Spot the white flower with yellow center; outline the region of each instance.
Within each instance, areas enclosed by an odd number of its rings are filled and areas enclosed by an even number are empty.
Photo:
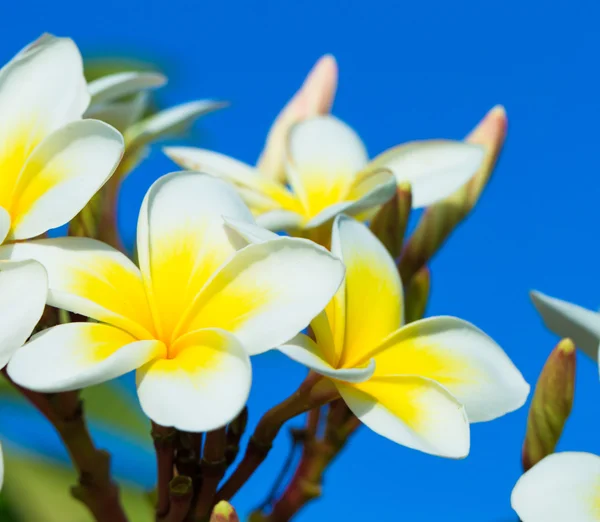
[[[255,214],[258,224],[272,230],[298,230],[318,227],[341,213],[359,215],[387,201],[395,192],[397,182],[411,182],[413,197],[413,206],[417,208],[427,206],[450,195],[475,174],[483,160],[483,148],[458,141],[433,140],[409,143],[389,150],[369,162],[365,146],[354,130],[340,120],[330,115],[312,117],[294,125],[288,134],[286,146],[286,173],[291,191],[286,185],[262,175],[256,168],[213,151],[187,147],[167,147],[164,152],[179,165],[192,170],[202,170],[232,182]]]
[[[573,452],[564,452],[549,455],[528,471],[519,479],[512,493],[511,503],[522,522],[600,522],[600,457],[589,453]]]
[[[204,174],[180,172],[161,177],[148,191],[140,212],[137,240],[139,268],[121,253],[100,242],[84,238],[48,239],[0,247],[0,258],[36,259],[47,268],[49,283],[48,303],[99,321],[60,325],[38,334],[13,357],[7,370],[14,381],[36,391],[53,392],[75,389],[99,383],[137,369],[138,394],[143,410],[156,423],[189,431],[215,430],[235,417],[244,406],[250,388],[251,376],[249,356],[278,346],[305,328],[334,295],[343,278],[343,264],[326,250],[307,240],[286,238],[240,248],[240,239],[225,226],[222,215],[252,226],[252,215],[230,184]]]
[[[334,221],[331,251],[344,262],[346,269],[345,281],[325,310],[310,323],[315,340],[301,334],[279,348],[290,357],[332,380],[349,407],[360,420],[376,432],[400,444],[426,452],[447,457],[462,458],[469,452],[469,423],[491,420],[519,408],[526,400],[530,388],[521,374],[498,345],[484,333],[469,323],[454,317],[432,317],[403,326],[403,290],[397,267],[386,249],[364,224],[342,215]],[[245,241],[257,244],[272,237],[268,231],[230,220],[228,225]]]
[[[81,119],[90,99],[83,73],[82,57],[72,40],[45,35],[25,48],[0,70],[0,243],[25,240],[42,234],[53,228],[63,225],[73,218],[112,174],[122,156],[124,147],[123,138],[115,129],[100,121]],[[16,351],[28,338],[43,312],[47,293],[47,274],[40,264],[31,260],[0,261],[0,368],[4,367]],[[3,469],[0,464],[0,483]]]

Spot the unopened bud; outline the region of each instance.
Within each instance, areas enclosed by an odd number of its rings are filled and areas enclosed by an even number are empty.
[[[405,182],[399,185],[394,196],[386,203],[382,206],[374,217],[370,226],[371,230],[385,246],[395,260],[400,256],[404,240],[405,233],[412,205],[412,196],[410,184]]]
[[[239,522],[239,518],[234,508],[228,502],[223,500],[216,505],[213,510],[210,518],[210,522]]]
[[[570,414],[573,402],[576,364],[575,346],[572,340],[567,338],[560,341],[550,355],[541,373],[536,385],[528,416],[527,430],[522,453],[522,464],[525,471],[531,468],[549,454],[553,453],[561,435],[565,424]]]
[[[430,290],[430,270],[425,266],[420,269],[410,280],[406,285],[404,290],[405,294],[404,298],[405,306],[405,323],[413,322],[423,318],[425,314],[426,307],[428,302]]]

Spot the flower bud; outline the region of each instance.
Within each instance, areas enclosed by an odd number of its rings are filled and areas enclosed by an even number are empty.
[[[414,275],[405,287],[405,294],[404,298],[405,306],[405,324],[419,320],[424,317],[430,291],[430,271],[428,267],[424,266]]]
[[[561,435],[566,421],[571,411],[573,401],[576,363],[575,345],[571,339],[566,338],[560,341],[550,355],[538,379],[529,412],[526,435],[522,453],[522,461],[523,469],[527,471],[549,454],[553,453]]]
[[[239,518],[235,510],[228,502],[223,500],[216,504],[213,510],[210,518],[210,522],[239,522]]]
[[[448,198],[427,208],[423,214],[413,234],[405,247],[400,264],[400,272],[404,281],[408,281],[419,269],[427,263],[439,249],[456,226],[463,221],[478,201],[491,176],[506,137],[507,123],[506,113],[503,107],[497,106],[490,110],[484,118],[465,140],[469,143],[485,146],[486,152],[482,164],[478,172],[462,187]]]
[[[410,183],[404,182],[397,187],[396,194],[386,203],[382,206],[374,217],[370,226],[371,230],[385,246],[395,260],[400,256],[404,240],[404,237],[412,205],[412,197]]]

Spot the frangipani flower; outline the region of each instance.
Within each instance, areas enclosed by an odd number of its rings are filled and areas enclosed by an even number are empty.
[[[0,70],[0,242],[29,239],[64,224],[74,217],[110,176],[120,160],[123,150],[123,138],[115,129],[100,121],[80,119],[90,100],[83,74],[82,59],[76,46],[71,40],[46,35],[24,49]],[[3,260],[0,264],[0,367],[4,367],[12,355],[28,337],[42,314],[47,292],[47,278],[43,267],[32,261],[11,262]]]
[[[331,252],[345,263],[346,269],[345,281],[325,310],[310,323],[315,340],[301,334],[279,348],[290,357],[332,380],[349,407],[360,420],[376,432],[396,442],[425,452],[448,457],[461,458],[469,452],[469,423],[488,421],[519,408],[527,398],[529,386],[501,348],[489,337],[471,324],[453,317],[432,317],[403,326],[403,295],[402,284],[394,261],[384,247],[365,225],[342,215],[334,221]],[[230,221],[228,225],[247,241],[255,243],[270,237],[255,226]]]
[[[87,316],[99,322],[63,324],[40,333],[16,353],[7,370],[14,381],[30,389],[48,392],[76,389],[105,381],[136,369],[138,394],[143,410],[156,423],[189,431],[214,430],[234,418],[245,405],[251,381],[249,356],[276,347],[305,327],[325,306],[342,282],[344,265],[324,249],[306,240],[287,238],[235,250],[241,244],[224,225],[222,215],[252,225],[251,213],[229,184],[204,174],[184,172],[166,175],[153,184],[145,198],[139,217],[137,244],[139,269],[124,255],[99,241],[83,238],[48,239],[0,248],[0,257],[14,259],[36,259],[47,268],[49,279],[48,304]]]
[[[600,457],[592,454],[579,452],[552,453],[523,475],[518,481],[512,493],[511,502],[513,508],[523,522],[600,522]]]
[[[256,168],[215,152],[189,147],[167,147],[164,152],[179,165],[192,170],[200,169],[232,182],[253,211],[260,225],[270,229],[292,231],[315,228],[329,221],[339,214],[358,215],[377,207],[392,197],[396,189],[396,182],[407,181],[411,183],[414,207],[426,206],[451,194],[477,171],[483,158],[483,149],[479,146],[458,142],[438,140],[415,142],[385,152],[369,163],[366,148],[354,130],[337,118],[327,115],[308,119],[294,125],[288,134],[286,146],[286,172],[291,191],[283,184],[262,175]]]
[[[561,337],[572,339],[577,347],[594,360],[598,360],[599,355],[598,349],[600,342],[600,313],[586,309],[578,305],[552,297],[536,291],[531,291],[531,298],[537,310],[540,314],[547,328]]]

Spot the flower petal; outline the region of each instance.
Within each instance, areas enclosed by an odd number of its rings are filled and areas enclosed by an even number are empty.
[[[600,514],[599,498],[600,484],[600,457],[589,453],[566,452],[551,454],[523,475],[518,481],[512,493],[511,504],[523,522],[598,522]]]
[[[180,172],[164,176],[154,183],[146,195],[140,214],[138,225],[138,253],[140,266],[161,338],[170,341],[175,328],[204,285],[223,263],[235,253],[236,249],[232,243],[223,221],[223,216],[253,222],[252,215],[232,186],[223,181],[204,174],[192,172]]]
[[[45,306],[48,287],[47,275],[42,265],[34,261],[24,261],[18,262],[0,261],[0,368],[4,367],[16,350],[20,348],[30,335],[41,317]]]
[[[300,214],[294,212],[279,210],[274,210],[258,215],[256,218],[257,223],[264,228],[274,231],[294,230],[302,228],[305,218]]]
[[[46,330],[33,337],[31,341],[17,351],[8,364],[8,373],[14,382],[31,390],[43,392],[58,392],[78,389],[110,380],[140,367],[153,358],[167,355],[164,343],[155,340],[137,341],[134,337],[115,327],[101,324],[80,322],[61,325]]]
[[[350,409],[364,424],[377,433],[399,444],[428,453],[449,458],[463,458],[468,454],[470,443],[469,424],[463,407],[450,393],[437,383],[424,378],[407,376],[397,376],[386,378],[374,378],[362,383],[351,385],[336,383],[338,390]]]
[[[290,129],[293,124],[304,119],[329,112],[333,103],[337,87],[338,77],[337,63],[333,55],[325,55],[319,59],[307,76],[302,86],[279,114],[269,131],[264,149],[258,162],[258,169],[268,177],[281,182],[285,182],[285,143]]]
[[[47,136],[67,123],[80,118],[89,102],[89,96],[84,76],[81,56],[73,40],[46,35],[20,53],[0,70],[0,113],[2,117],[0,123],[0,173],[0,205],[7,209],[16,181],[27,158],[39,143]]]
[[[210,431],[223,426],[237,416],[246,403],[251,383],[251,369],[249,357],[235,337],[223,331],[215,329],[206,329],[186,336],[178,340],[170,349],[176,350],[176,356],[168,359],[157,359],[150,362],[137,372],[138,394],[142,408],[146,415],[161,426],[174,427],[180,430],[194,432]]]
[[[167,78],[162,74],[156,72],[126,71],[103,76],[93,81],[88,84],[88,89],[91,96],[91,105],[99,104],[136,93],[140,91],[155,87],[159,87],[166,84]]]
[[[335,325],[334,332],[345,328],[343,347],[340,354],[340,365],[355,366],[354,362],[361,360],[370,350],[379,345],[381,341],[401,326],[403,318],[403,292],[400,277],[395,263],[383,245],[365,225],[345,216],[339,216],[334,223],[332,239],[332,253],[343,261],[346,267],[345,298],[337,306],[339,318],[331,322]],[[339,337],[336,346],[339,351],[341,345]]]
[[[598,359],[598,348],[600,341],[600,313],[592,311],[566,301],[551,297],[540,292],[532,291],[530,295],[533,302],[548,329],[563,338],[567,337],[572,339],[577,347],[594,360]]]
[[[367,152],[364,145],[354,130],[337,118],[328,115],[308,119],[293,126],[288,137],[288,178],[295,192],[301,200],[309,216],[315,216],[329,206],[343,201],[356,174],[364,168],[368,160]]]
[[[230,182],[247,190],[262,195],[260,211],[277,209],[296,210],[301,210],[299,203],[293,195],[281,184],[263,177],[257,169],[235,159],[216,152],[204,149],[189,147],[167,147],[163,150],[167,156],[180,166],[189,170],[204,172]]]
[[[411,183],[413,208],[419,208],[428,206],[449,196],[467,182],[477,172],[481,165],[484,157],[484,150],[481,146],[458,141],[444,140],[428,140],[411,142],[388,150],[376,157],[371,163],[371,167],[385,167],[391,170],[395,175],[398,183],[407,182]]]
[[[31,238],[66,223],[76,215],[102,186],[111,175],[118,164],[123,153],[123,138],[115,129],[104,123],[96,120],[84,120],[71,123],[52,134],[41,143],[28,160],[17,182],[10,211],[12,218],[12,239]]]
[[[90,107],[86,113],[87,117],[103,121],[122,132],[138,121],[144,114],[149,105],[150,99],[148,92],[143,91],[132,97],[122,101],[118,101],[100,104]]]
[[[468,322],[452,317],[434,317],[410,323],[387,338],[379,348],[365,355],[363,362],[373,357],[376,362],[376,376],[409,375],[422,376],[440,383],[461,403],[465,406],[470,423],[488,421],[520,408],[527,398],[530,388],[519,371],[500,347],[487,335]]]
[[[139,269],[126,256],[102,242],[87,238],[65,237],[11,244],[0,247],[0,259],[19,260],[35,259],[45,266],[48,276],[48,304],[119,327],[142,339],[153,338],[153,324]]]
[[[8,234],[10,230],[11,223],[10,214],[2,207],[0,207],[0,246]]]
[[[226,103],[209,100],[197,100],[166,109],[154,114],[130,127],[125,134],[125,138],[128,149],[137,148],[163,137],[185,131],[194,121],[202,116],[220,109],[226,107]]]
[[[281,345],[307,326],[310,322],[326,305],[339,287],[344,275],[343,264],[325,249],[307,240],[301,239],[282,238],[248,246],[239,251],[214,277],[203,290],[178,329],[182,332],[214,327],[231,332],[238,338],[249,354],[253,355]]]
[[[224,221],[228,229],[232,230],[234,232],[241,238],[243,246],[250,244],[256,244],[281,238],[282,237],[269,230],[245,221],[228,218],[224,218]]]
[[[344,213],[351,216],[358,216],[360,213],[360,220],[365,217],[363,213],[373,209],[385,203],[392,198],[396,191],[396,181],[393,175],[385,169],[376,171],[368,180],[364,180],[351,186],[350,191],[347,196],[351,200],[329,206],[303,225],[307,229],[317,227],[338,215]],[[355,197],[359,199],[351,199]]]
[[[373,374],[375,370],[375,364],[373,360],[369,361],[368,365],[362,367],[337,369],[331,366],[324,358],[320,348],[312,339],[305,335],[300,334],[295,337],[277,349],[292,359],[325,376],[336,380],[354,383],[358,383],[368,380]]]

